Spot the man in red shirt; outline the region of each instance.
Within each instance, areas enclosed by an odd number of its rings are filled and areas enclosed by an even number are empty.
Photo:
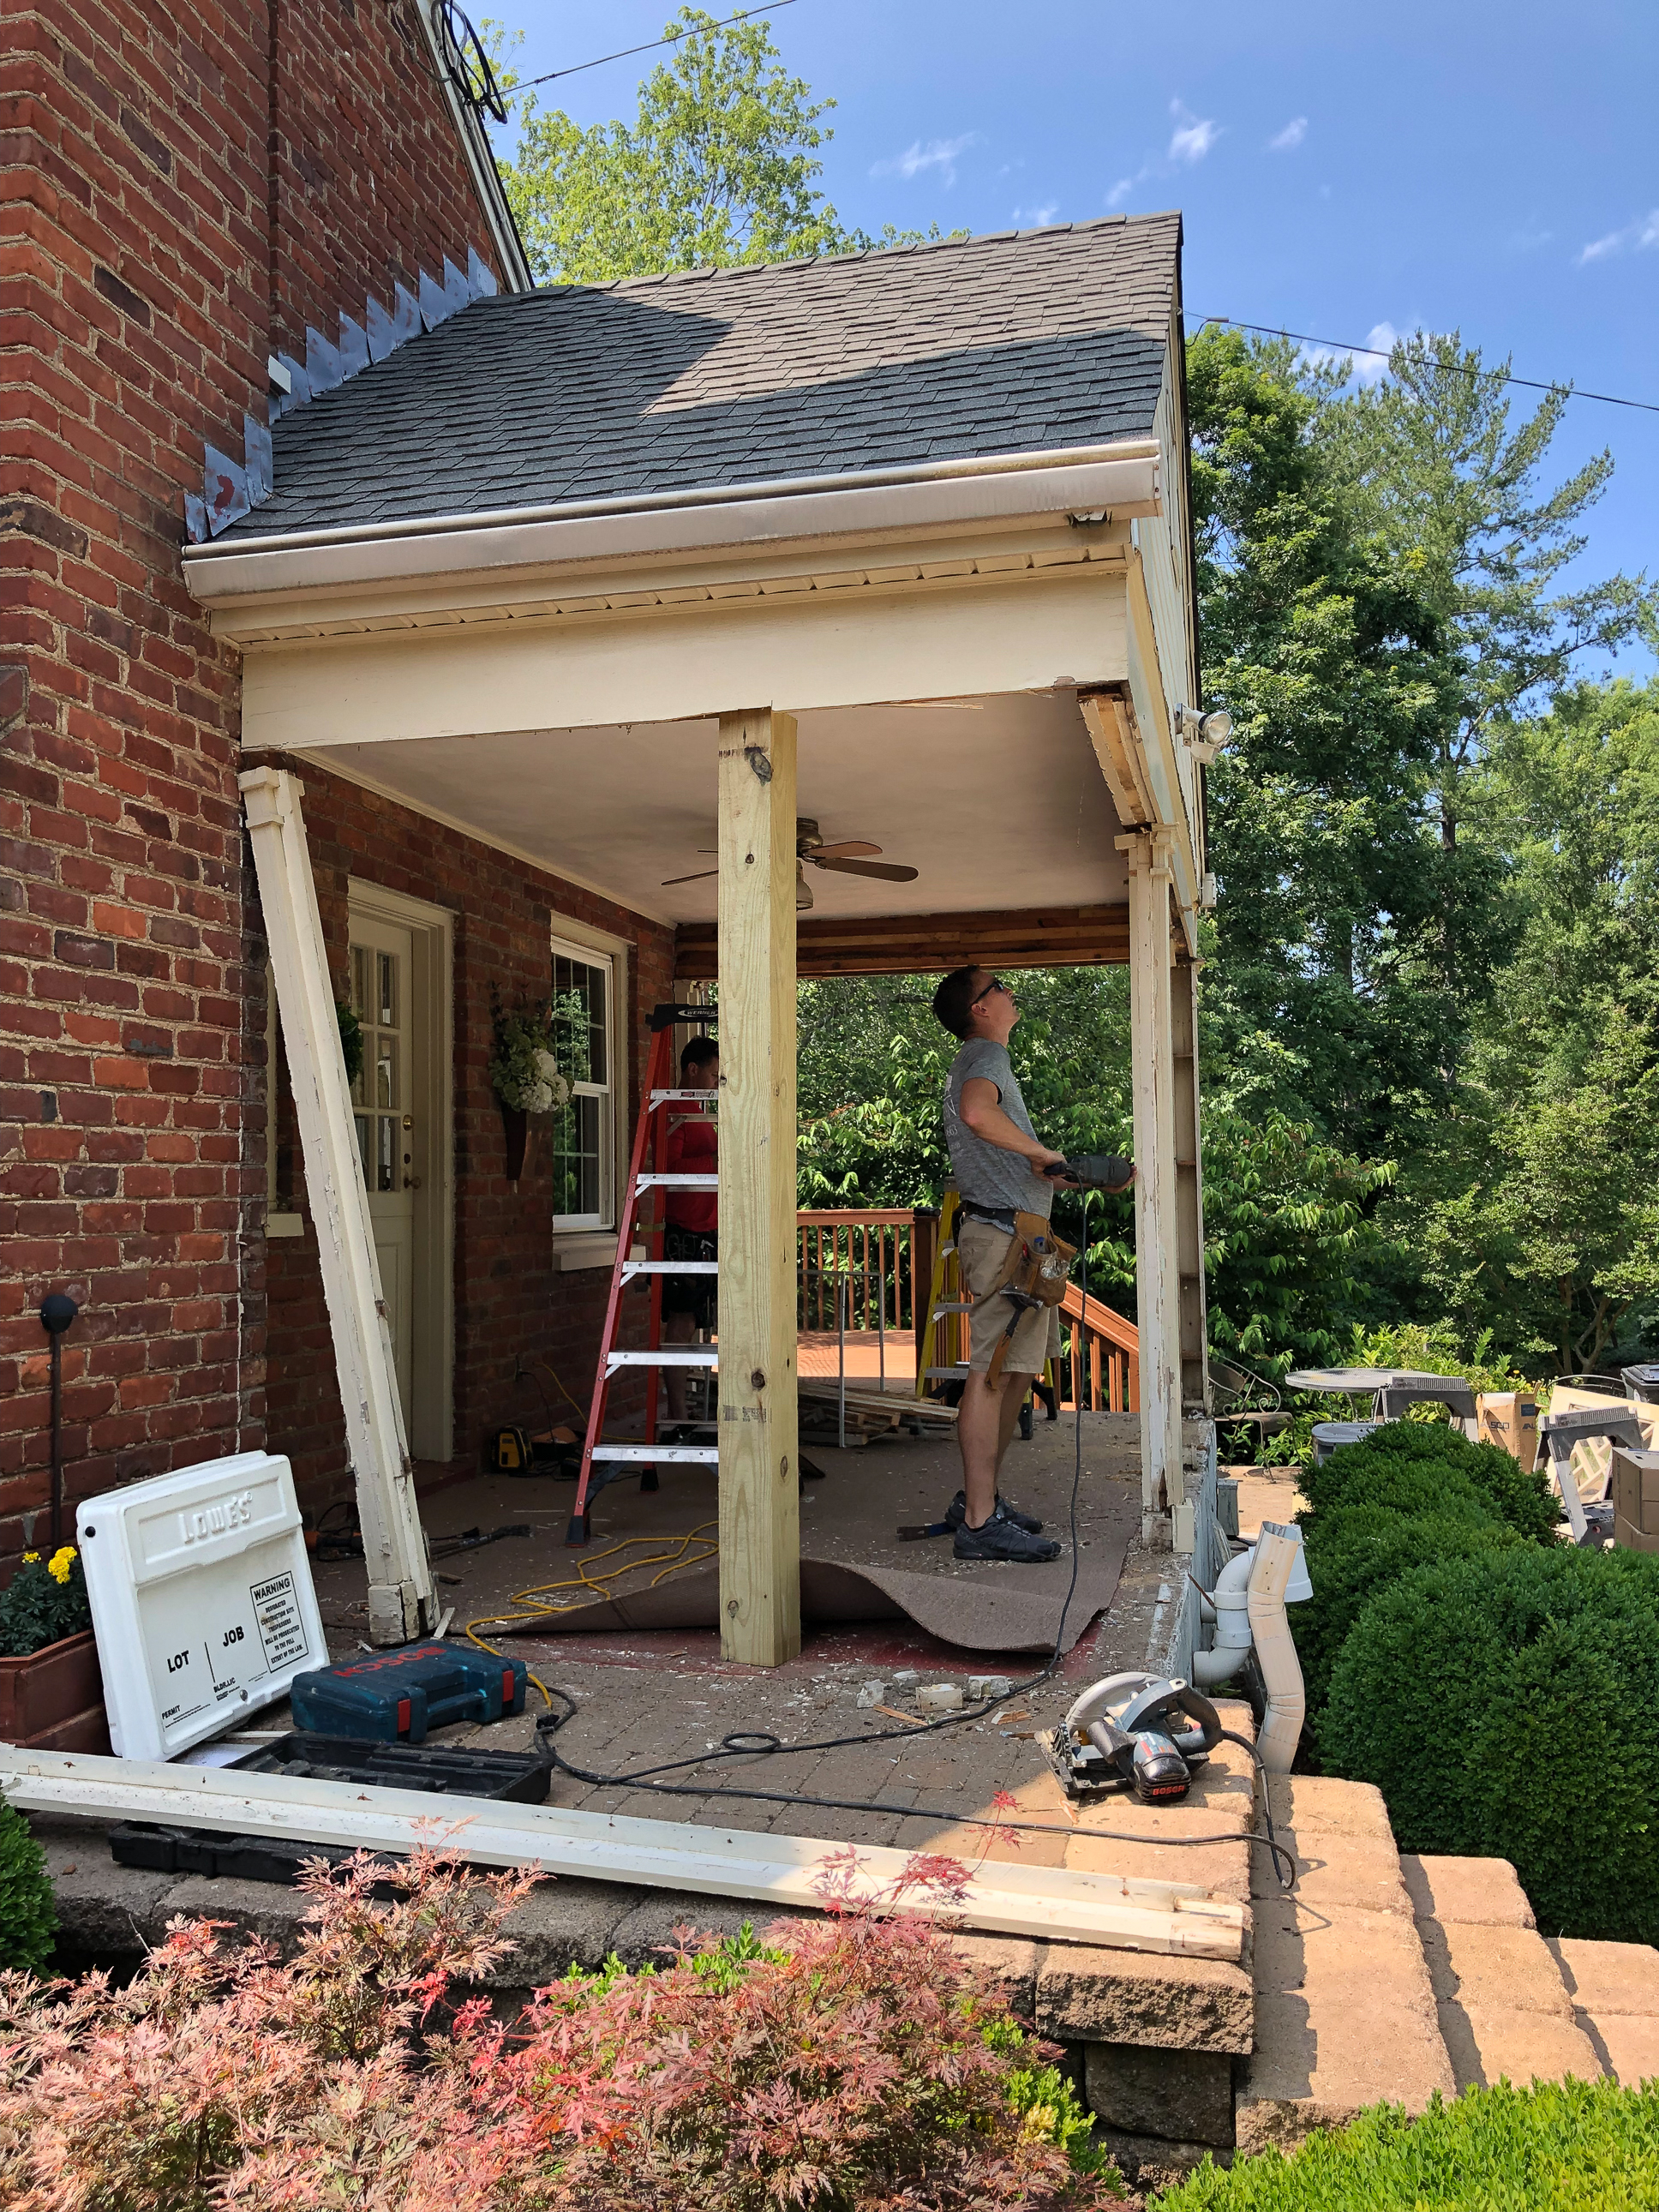
[[[714,1190],[666,1190],[665,1260],[711,1261],[717,1260],[718,1198]],[[699,1329],[714,1329],[716,1314],[716,1277],[701,1273],[663,1278],[663,1340],[665,1345],[690,1346]],[[714,1174],[717,1168],[717,1126],[713,1115],[701,1106],[689,1110],[670,1109],[665,1170],[670,1173]],[[711,1037],[690,1039],[680,1054],[680,1088],[714,1091],[719,1081],[719,1048]],[[687,1421],[687,1370],[675,1365],[664,1370],[670,1420],[678,1427]]]

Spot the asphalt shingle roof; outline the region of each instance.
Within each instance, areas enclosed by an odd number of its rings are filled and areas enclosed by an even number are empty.
[[[568,287],[480,301],[276,426],[274,495],[228,534],[251,537],[904,465],[945,458],[1067,448],[1152,431],[1179,268],[1180,217],[1171,213],[1007,233],[912,249]]]

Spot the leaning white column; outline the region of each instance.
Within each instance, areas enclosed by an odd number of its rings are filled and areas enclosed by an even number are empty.
[[[1158,1533],[1158,1518],[1182,1501],[1177,1239],[1177,1194],[1171,997],[1170,831],[1154,828],[1116,840],[1128,860],[1130,900],[1132,1085],[1136,1180],[1137,1272],[1143,1532],[1149,1538]]]
[[[434,1587],[419,1517],[394,1369],[392,1340],[373,1239],[335,1005],[300,803],[303,787],[290,773],[261,767],[239,776],[252,847],[334,1350],[349,1458],[354,1474],[368,1577],[368,1637],[376,1645],[394,1646],[430,1632],[435,1618]]]

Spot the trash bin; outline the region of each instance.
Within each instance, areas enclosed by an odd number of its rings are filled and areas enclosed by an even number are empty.
[[[1621,1370],[1621,1377],[1627,1397],[1638,1402],[1659,1404],[1659,1365],[1643,1364],[1626,1367]]]
[[[1311,1432],[1315,1463],[1322,1465],[1334,1449],[1341,1446],[1361,1443],[1385,1424],[1376,1420],[1333,1420],[1315,1424]]]

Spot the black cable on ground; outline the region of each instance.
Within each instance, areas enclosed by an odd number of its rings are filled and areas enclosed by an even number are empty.
[[[1235,1834],[1152,1838],[1134,1832],[962,1814],[928,1808],[899,1808],[873,1800],[828,1799],[794,1791],[771,1791],[727,1785],[665,1783],[658,1778],[725,1759],[786,1754],[871,1746],[890,1741],[915,1741],[921,1735],[987,1715],[1037,1688],[1056,1674],[1063,1660],[1065,1628],[1079,1574],[1078,1505],[1081,1482],[1083,1395],[1076,1377],[1075,1467],[1069,1507],[1072,1571],[1050,1658],[1042,1669],[1006,1693],[907,1728],[785,1744],[769,1731],[732,1731],[705,1753],[617,1775],[578,1769],[559,1753],[553,1735],[579,1710],[567,1692],[556,1690],[568,1711],[556,1718],[551,1709],[537,1718],[536,1729],[550,1765],[592,1788],[645,1788],[661,1795],[732,1799],[936,1820],[952,1825],[1021,1832],[1076,1834],[1140,1844],[1154,1841],[1185,1848],[1238,1841]],[[1276,1840],[1264,1769],[1255,1746],[1246,1738],[1224,1729],[1223,1737],[1246,1748],[1262,1778],[1266,1835],[1249,1829],[1243,1839],[1269,1851],[1283,1888],[1293,1889],[1298,1874],[1294,1856]],[[1084,1191],[1080,1286],[1086,1307],[1088,1192]]]

